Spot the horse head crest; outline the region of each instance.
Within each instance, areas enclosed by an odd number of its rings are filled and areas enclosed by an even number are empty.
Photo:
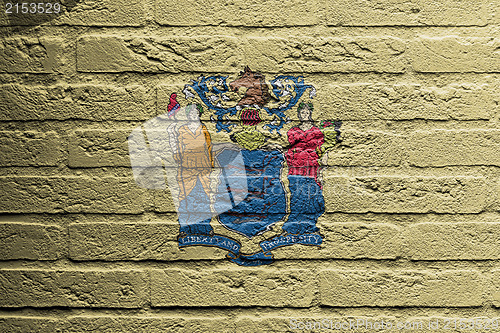
[[[256,105],[262,107],[270,101],[271,97],[269,92],[269,88],[265,81],[265,77],[259,72],[254,72],[248,67],[250,66],[245,66],[244,71],[240,72],[240,77],[229,84],[231,90],[237,93],[240,88],[247,88],[245,94],[238,103],[239,106],[248,105]]]

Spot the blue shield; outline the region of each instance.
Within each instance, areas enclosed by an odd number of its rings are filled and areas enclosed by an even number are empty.
[[[229,167],[235,151],[225,150],[216,157],[222,169],[216,197],[216,210],[221,212],[218,216],[219,222],[229,229],[251,238],[264,232],[274,224],[283,219],[286,214],[286,196],[280,176],[284,159],[283,154],[277,150],[268,151],[260,150],[242,150],[241,154],[243,158],[244,170]],[[246,192],[242,201],[232,201],[232,208],[224,211],[217,209],[217,203],[228,201],[217,197],[229,194],[230,198],[239,194],[236,189],[231,189],[230,183],[238,183],[237,179],[246,182]]]

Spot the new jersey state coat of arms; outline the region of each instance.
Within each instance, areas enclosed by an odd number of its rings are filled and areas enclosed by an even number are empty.
[[[197,77],[178,91],[171,93],[164,113],[148,121],[132,131],[128,139],[130,156],[134,177],[138,186],[151,189],[170,190],[177,212],[179,225],[178,244],[180,248],[192,246],[206,246],[217,247],[226,251],[229,260],[240,265],[253,266],[272,263],[274,249],[297,244],[320,247],[324,240],[317,223],[318,219],[325,211],[321,171],[326,162],[327,151],[334,148],[340,139],[340,121],[313,121],[315,88],[301,76],[279,75],[268,82],[262,73],[253,71],[247,66],[240,74],[232,78],[220,75]],[[253,251],[243,250],[245,242],[254,242]],[[215,225],[222,225],[224,232],[214,233]]]

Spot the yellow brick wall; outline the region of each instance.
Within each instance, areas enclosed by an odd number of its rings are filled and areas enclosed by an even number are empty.
[[[3,6],[0,15],[0,332],[300,332],[298,323],[355,321],[422,322],[424,327],[394,331],[417,332],[461,332],[458,319],[500,319],[500,3],[496,0],[255,0],[78,0],[65,2],[61,14],[6,14]],[[170,92],[202,74],[222,74],[234,77],[247,65],[271,78],[280,74],[302,75],[318,89],[313,119],[342,119],[342,143],[328,153],[328,166],[322,175],[327,212],[317,221],[325,240],[320,248],[297,245],[275,250],[274,264],[244,268],[228,261],[224,251],[214,248],[194,247],[178,249],[178,221],[170,192],[142,189],[134,182],[126,139],[134,128],[165,111]],[[347,331],[372,332],[376,330],[362,325]],[[476,323],[467,332],[485,332]],[[439,327],[432,331],[428,324],[438,321]]]

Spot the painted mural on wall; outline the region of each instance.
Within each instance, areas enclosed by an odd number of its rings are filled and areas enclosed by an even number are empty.
[[[295,245],[322,246],[323,237],[317,225],[318,218],[325,212],[322,181],[322,169],[326,165],[328,150],[334,149],[340,138],[340,121],[323,120],[318,122],[313,119],[315,88],[301,76],[279,75],[267,83],[265,76],[246,67],[236,78],[225,76],[200,76],[184,86],[182,91],[171,93],[165,113],[136,128],[129,137],[130,156],[135,180],[139,186],[152,189],[169,189],[178,213],[179,229],[178,242],[180,248],[192,246],[213,246],[227,251],[227,258],[240,265],[253,266],[272,263],[274,249]],[[242,250],[242,239],[252,241],[258,237],[265,239],[259,241],[259,249],[248,253]],[[214,224],[223,225],[228,232],[223,235],[214,232]]]

